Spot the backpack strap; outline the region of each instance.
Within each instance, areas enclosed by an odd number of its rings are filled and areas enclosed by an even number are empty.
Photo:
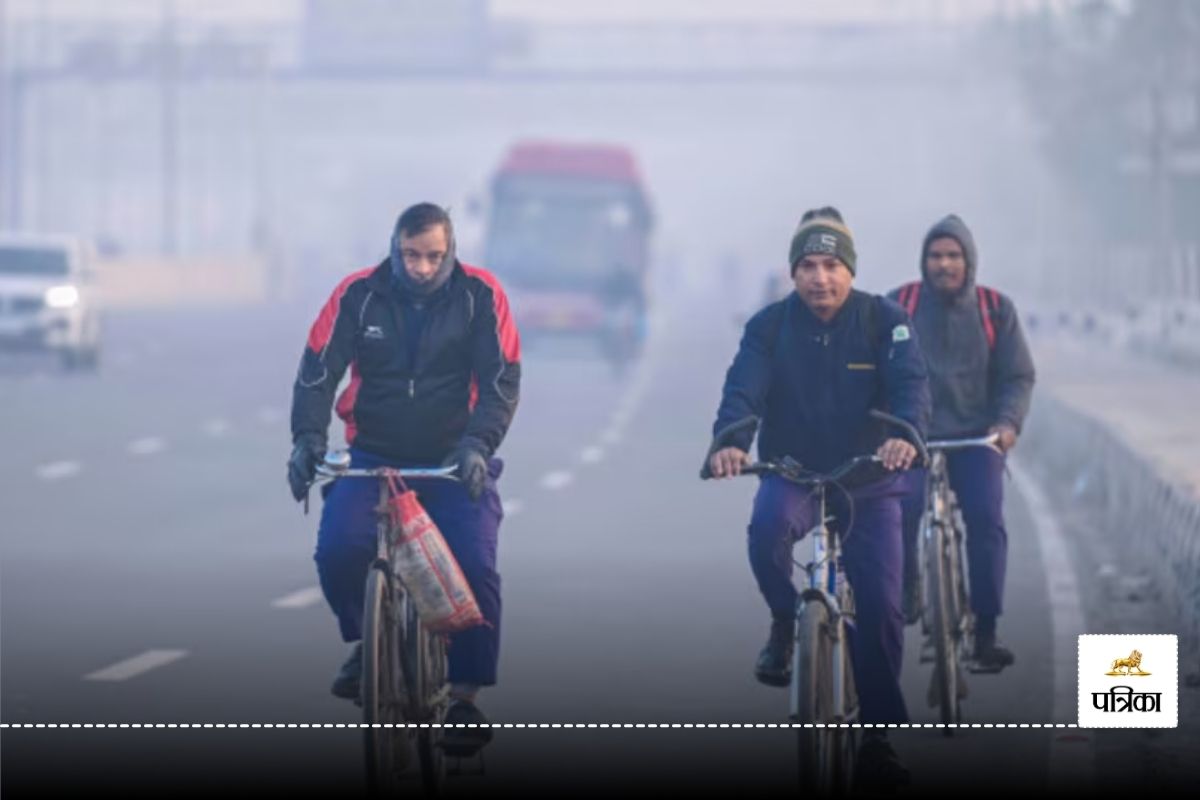
[[[999,313],[1000,303],[1000,297],[998,292],[994,289],[982,286],[976,287],[981,318],[988,344],[989,350],[994,350],[996,341],[996,328],[992,318]]]
[[[914,317],[919,300],[921,286],[921,282],[912,282],[904,285],[900,288],[898,295],[899,304],[903,307],[910,317]]]

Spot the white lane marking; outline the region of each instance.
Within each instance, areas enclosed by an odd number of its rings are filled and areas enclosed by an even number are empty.
[[[165,442],[161,437],[145,437],[135,440],[128,445],[127,450],[131,455],[140,456],[145,456],[154,454],[162,451],[166,446]]]
[[[523,501],[519,499],[502,500],[502,509],[505,516],[512,516],[520,513],[524,507]]]
[[[116,682],[123,681],[178,660],[186,656],[188,651],[182,650],[159,650],[155,649],[146,651],[138,655],[85,675],[84,680]]]
[[[540,482],[541,487],[548,490],[558,490],[563,488],[573,482],[573,476],[570,472],[561,470],[550,472],[543,476]]]
[[[271,406],[263,406],[257,411],[258,420],[264,424],[273,424],[277,422],[281,419],[282,415],[278,408]]]
[[[81,469],[82,465],[78,461],[64,460],[42,465],[36,468],[35,472],[38,477],[44,480],[56,480],[66,478],[77,474]]]
[[[1079,590],[1067,542],[1047,499],[1037,482],[1015,459],[1009,459],[1009,468],[1016,488],[1026,501],[1037,528],[1035,540],[1041,552],[1049,599],[1053,652],[1054,696],[1052,706],[1052,718],[1056,721],[1078,719],[1078,701],[1076,689],[1078,666],[1078,635],[1087,631]],[[1051,745],[1049,781],[1056,786],[1077,788],[1090,785],[1093,768],[1093,741],[1089,736],[1086,741],[1056,740]]]
[[[318,603],[324,598],[320,586],[315,586],[299,590],[275,599],[271,603],[271,607],[288,609],[309,607]]]
[[[203,430],[206,435],[213,437],[221,437],[228,433],[230,426],[227,420],[219,418],[215,418],[205,422],[203,426]]]
[[[605,454],[603,448],[598,446],[591,446],[584,449],[580,455],[580,459],[583,463],[590,464],[598,463],[603,460]]]
[[[604,432],[599,438],[602,443],[606,445],[611,445],[619,443],[623,436],[622,430],[616,427],[613,427]]]

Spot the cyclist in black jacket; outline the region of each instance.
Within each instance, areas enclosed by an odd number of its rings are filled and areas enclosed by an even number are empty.
[[[438,206],[425,203],[411,207],[398,217],[388,260],[343,279],[321,311],[310,332],[294,387],[291,422],[294,445],[288,468],[289,483],[296,500],[304,498],[324,453],[336,388],[348,368],[351,381],[335,403],[338,415],[344,420],[353,466],[421,466],[439,463],[456,466],[461,482],[431,482],[418,488],[421,501],[445,537],[472,588],[487,624],[453,635],[448,653],[453,702],[446,715],[449,723],[486,723],[473,701],[480,687],[496,683],[500,616],[500,579],[496,569],[496,542],[503,509],[495,484],[503,465],[495,456],[517,407],[520,373],[519,340],[503,289],[489,272],[459,262],[455,255],[453,229],[449,216]],[[378,487],[367,481],[335,481],[322,511],[315,558],[322,590],[338,620],[343,640],[356,643],[331,687],[335,696],[358,698],[361,668],[361,628],[366,570],[375,553],[374,507]],[[450,729],[486,744],[491,729]]]

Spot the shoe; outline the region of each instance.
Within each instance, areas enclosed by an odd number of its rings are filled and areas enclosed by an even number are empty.
[[[921,589],[919,578],[905,579],[902,600],[902,611],[906,626],[910,626],[919,622],[923,611]]]
[[[855,769],[855,790],[863,792],[886,792],[909,785],[911,778],[910,772],[901,762],[883,732],[875,730],[866,732],[858,751]]]
[[[473,755],[490,742],[493,737],[493,730],[487,717],[471,702],[462,699],[453,701],[447,711],[444,721],[446,726],[469,725],[484,726],[472,728],[448,727],[443,729],[441,747],[448,756],[461,757]]]
[[[973,655],[974,666],[977,671],[990,672],[998,672],[1015,662],[1015,656],[1010,650],[994,638],[989,639],[981,637],[976,640],[976,645]]]
[[[789,617],[773,619],[768,640],[758,657],[755,668],[755,677],[762,683],[772,686],[782,687],[790,684],[794,639],[794,620]]]
[[[360,700],[361,686],[362,660],[363,656],[362,645],[361,641],[355,643],[349,656],[337,673],[331,686],[331,693],[337,697],[356,701]]]

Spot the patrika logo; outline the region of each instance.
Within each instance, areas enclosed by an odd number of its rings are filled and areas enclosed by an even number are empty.
[[[1177,727],[1179,698],[1178,679],[1178,640],[1176,635],[1148,634],[1087,634],[1078,636],[1078,723],[1081,728],[1136,728]]]
[[[1137,650],[1133,650],[1131,654],[1128,658],[1121,658],[1113,661],[1110,671],[1104,674],[1111,676],[1127,676],[1135,674],[1141,676],[1148,676],[1152,673],[1142,671],[1141,666],[1142,654]]]

